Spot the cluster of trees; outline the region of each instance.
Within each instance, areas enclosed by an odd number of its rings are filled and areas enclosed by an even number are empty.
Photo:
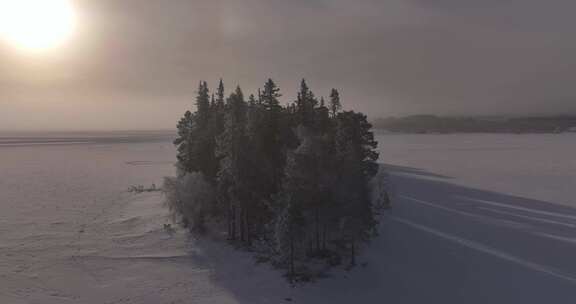
[[[224,85],[221,80],[214,94],[210,94],[207,82],[200,82],[196,99],[196,112],[187,111],[178,123],[178,136],[174,143],[177,147],[177,177],[166,181],[164,187],[171,207],[190,230],[202,233],[208,231],[225,234],[230,242],[257,252],[275,265],[287,270],[289,279],[303,278],[322,268],[338,265],[354,265],[358,244],[369,240],[376,233],[377,211],[370,198],[369,181],[378,172],[376,143],[365,114],[342,110],[339,92],[333,88],[326,103],[323,97],[318,99],[303,80],[295,101],[283,106],[280,102],[281,93],[277,85],[270,78],[256,94],[246,97],[239,86],[226,99]]]

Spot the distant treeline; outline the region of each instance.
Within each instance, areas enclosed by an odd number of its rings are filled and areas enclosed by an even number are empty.
[[[375,128],[393,132],[408,133],[517,133],[558,133],[572,131],[576,128],[576,116],[525,117],[519,118],[469,117],[446,117],[431,115],[412,115],[414,116],[381,118],[374,120],[373,124]]]
[[[188,110],[178,123],[178,137],[174,142],[177,147],[178,175],[174,178],[167,178],[163,187],[172,210],[192,232],[225,235],[229,241],[238,247],[257,252],[260,258],[286,270],[289,279],[305,279],[320,273],[324,268],[339,265],[354,265],[359,244],[369,240],[376,233],[377,209],[372,202],[369,182],[378,171],[376,142],[365,114],[349,111],[341,111],[339,92],[333,88],[327,101],[314,95],[303,79],[295,101],[282,105],[280,90],[272,80],[268,80],[257,94],[246,97],[239,86],[226,98],[222,80],[212,96],[205,81],[200,83],[194,112]]]

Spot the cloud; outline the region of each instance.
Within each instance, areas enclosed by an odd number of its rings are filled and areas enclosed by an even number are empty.
[[[574,35],[576,24],[571,15],[576,5],[569,1],[503,0],[499,1],[445,0],[334,0],[296,1],[230,0],[175,0],[167,1],[145,0],[77,0],[83,22],[78,38],[61,54],[47,58],[25,59],[0,45],[0,68],[4,71],[0,76],[0,104],[59,99],[80,115],[90,110],[90,115],[102,115],[116,107],[121,114],[106,126],[129,128],[146,128],[148,121],[134,121],[126,108],[140,106],[154,113],[162,112],[154,126],[171,127],[178,116],[191,102],[197,82],[202,78],[214,83],[223,76],[229,88],[239,83],[248,91],[255,91],[268,76],[278,81],[286,98],[291,99],[301,77],[306,77],[318,95],[326,95],[331,86],[340,88],[347,107],[369,112],[372,116],[417,113],[460,114],[501,114],[576,113],[576,90],[572,84],[576,64]],[[11,106],[10,117],[25,117],[26,113]]]

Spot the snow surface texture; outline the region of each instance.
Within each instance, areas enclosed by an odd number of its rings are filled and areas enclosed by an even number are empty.
[[[0,303],[151,303],[461,303],[574,303],[576,299],[576,167],[576,136],[572,134],[550,135],[383,135],[379,136],[381,157],[388,172],[393,207],[384,215],[380,236],[364,251],[359,263],[367,263],[349,272],[337,272],[333,277],[291,289],[278,272],[265,265],[255,266],[251,255],[208,240],[195,240],[179,229],[164,229],[170,220],[157,192],[135,194],[127,192],[129,185],[160,185],[163,176],[173,175],[174,150],[169,140],[117,138],[96,139],[91,137],[55,138],[53,144],[44,138],[0,138]]]

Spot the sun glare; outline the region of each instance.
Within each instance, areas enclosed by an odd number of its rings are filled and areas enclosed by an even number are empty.
[[[73,33],[76,23],[76,17],[74,8],[70,0],[0,0],[0,38],[13,45],[21,49],[36,51],[48,49],[56,47],[64,43]]]

